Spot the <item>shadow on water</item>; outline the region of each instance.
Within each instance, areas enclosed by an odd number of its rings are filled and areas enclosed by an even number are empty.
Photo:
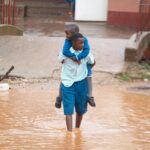
[[[13,89],[8,93],[0,93],[0,149],[4,150],[23,149],[38,149],[42,150],[47,149],[55,149],[68,150],[72,149],[79,150],[131,150],[135,149],[138,150],[148,150],[150,146],[150,109],[149,111],[150,105],[149,96],[142,95],[138,95],[133,93],[127,93],[122,91],[116,87],[110,86],[96,86],[94,90],[94,95],[97,103],[97,107],[93,108],[89,107],[89,111],[85,116],[83,120],[82,126],[80,130],[75,129],[72,133],[66,133],[63,111],[62,109],[59,110],[54,108],[54,104],[57,91],[41,91],[22,89]]]

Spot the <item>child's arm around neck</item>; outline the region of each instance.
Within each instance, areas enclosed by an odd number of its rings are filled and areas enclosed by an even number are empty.
[[[86,37],[84,37],[84,46],[83,50],[77,57],[78,60],[80,60],[87,57],[90,51],[90,47],[88,43],[88,41]]]
[[[87,57],[90,51],[90,47],[88,43],[88,41],[86,37],[84,37],[84,47],[82,52],[77,56],[75,56],[75,54],[70,51],[71,46],[72,48],[72,44],[71,40],[67,39],[65,39],[65,42],[63,48],[63,52],[62,50],[64,56],[65,55],[67,57],[71,57],[76,59],[80,61],[82,59]]]
[[[62,52],[64,56],[65,55],[67,57],[75,57],[75,54],[70,51],[71,46],[72,48],[72,44],[71,40],[67,39],[65,39],[65,40]]]

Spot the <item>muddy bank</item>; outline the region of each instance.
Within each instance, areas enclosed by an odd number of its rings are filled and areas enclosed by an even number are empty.
[[[144,79],[136,80],[138,79],[128,81],[120,79],[119,79],[117,74],[108,73],[104,72],[94,72],[93,75],[93,85],[94,87],[101,86],[101,87],[106,86],[113,86],[124,91],[126,91],[130,93],[135,93],[139,94],[150,95],[150,81],[148,80],[142,80]],[[50,77],[36,78],[23,78],[15,76],[9,76],[8,79],[3,80],[1,83],[7,83],[9,84],[11,89],[16,89],[33,90],[58,90],[60,82],[60,73],[58,74]]]

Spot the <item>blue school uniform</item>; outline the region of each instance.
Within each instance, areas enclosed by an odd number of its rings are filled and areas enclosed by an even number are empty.
[[[65,84],[61,84],[62,99],[63,103],[64,111],[64,115],[72,115],[74,113],[74,109],[75,107],[75,112],[76,112],[81,115],[82,115],[87,112],[88,93],[88,86],[87,81],[85,78],[84,80],[73,83],[74,84],[70,87],[67,87],[63,85]]]
[[[74,106],[75,108],[77,113],[81,114],[81,115],[85,113],[87,111],[88,91],[88,87],[86,78],[88,73],[87,67],[87,63],[89,64],[93,64],[94,62],[94,58],[92,54],[90,52],[87,57],[81,60],[81,64],[79,65],[67,57],[62,54],[62,52],[61,51],[58,58],[59,62],[65,61],[66,62],[62,64],[61,79],[62,84],[61,85],[62,101],[63,99],[64,113],[66,115],[72,115],[74,111]],[[76,51],[72,48],[69,50],[76,55],[77,55],[83,52],[81,51]]]
[[[80,59],[86,58],[90,51],[90,47],[88,43],[88,41],[86,37],[84,37],[84,45],[83,52],[78,55],[76,55],[70,51],[71,46],[72,48],[72,44],[71,40],[65,39],[65,40],[62,52],[64,53],[62,54],[68,57],[73,57],[77,59],[78,60],[82,60]],[[89,64],[87,64],[88,72],[88,76],[92,76],[92,72],[91,65]]]

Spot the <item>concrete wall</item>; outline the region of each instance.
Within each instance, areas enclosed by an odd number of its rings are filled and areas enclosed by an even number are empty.
[[[130,39],[128,40],[127,45],[125,51],[125,61],[139,61],[142,57],[145,51],[148,47],[148,46],[150,43],[150,32],[143,32],[137,40],[137,36],[136,34],[132,35]]]
[[[109,11],[124,12],[138,12],[139,10],[139,1],[137,0],[123,0],[125,1],[119,0],[109,0],[109,4],[108,9]]]
[[[108,13],[108,24],[113,25],[123,26],[130,27],[134,27],[134,29],[137,25],[139,20],[139,13],[138,15],[139,9],[139,5],[140,1],[138,0],[109,0]]]
[[[0,36],[4,35],[8,35],[21,36],[23,35],[23,31],[15,26],[11,25],[4,24],[0,24]]]
[[[64,17],[68,16],[68,12],[70,9],[69,5],[63,0],[17,0],[17,13],[18,13],[17,17],[20,18],[27,16],[29,17],[42,16],[40,17],[52,15],[56,16],[60,15],[62,16],[66,16]]]

